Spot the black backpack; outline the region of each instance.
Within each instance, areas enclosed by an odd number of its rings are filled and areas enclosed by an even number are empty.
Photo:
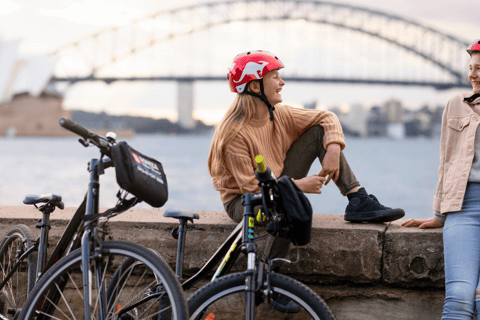
[[[289,176],[283,176],[278,179],[278,187],[281,200],[278,205],[282,214],[284,215],[290,227],[290,234],[291,240],[294,245],[302,246],[308,244],[311,239],[311,228],[313,211],[310,202],[303,192],[298,187]]]

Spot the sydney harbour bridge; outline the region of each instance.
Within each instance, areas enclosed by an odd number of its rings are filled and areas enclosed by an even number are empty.
[[[115,27],[96,33],[56,50],[59,60],[52,83],[66,82],[71,84],[81,81],[102,81],[106,83],[117,81],[172,81],[178,83],[178,108],[179,114],[190,115],[179,117],[187,128],[192,124],[193,96],[193,82],[198,81],[226,81],[226,71],[236,53],[258,49],[268,50],[279,56],[286,66],[282,73],[284,80],[291,82],[362,84],[433,87],[440,90],[454,88],[470,87],[466,74],[469,59],[465,51],[469,43],[411,19],[352,5],[312,0],[235,0],[233,1],[210,2],[162,11],[134,21],[127,25]]]

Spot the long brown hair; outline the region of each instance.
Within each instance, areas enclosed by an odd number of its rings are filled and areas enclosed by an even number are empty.
[[[220,175],[222,170],[221,169],[225,167],[224,164],[223,149],[237,134],[246,120],[252,119],[256,111],[256,105],[255,98],[249,95],[241,93],[243,94],[237,94],[235,99],[227,111],[219,125],[217,127],[214,134],[211,145],[208,158],[208,168],[211,176],[214,177]]]

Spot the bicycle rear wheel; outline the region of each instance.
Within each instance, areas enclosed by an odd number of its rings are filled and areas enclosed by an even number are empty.
[[[16,270],[12,270],[19,258],[27,249],[33,245],[32,235],[30,229],[24,225],[17,225],[7,232],[0,246],[0,284],[10,275],[9,279],[0,290],[0,314],[16,320],[25,302],[28,294],[32,289],[35,284],[35,276],[37,251],[33,252],[23,259]]]
[[[268,302],[263,289],[258,291],[255,299],[256,303],[256,319],[305,319],[328,320],[334,319],[333,315],[322,298],[321,298],[305,285],[291,278],[280,274],[272,273],[270,276],[270,296],[277,297]],[[230,320],[235,319],[245,319],[245,273],[241,272],[224,276],[204,286],[188,299],[188,304],[190,315],[190,319],[213,319],[217,320],[226,319]],[[284,310],[277,310],[273,305],[281,299],[285,299],[287,297],[295,302],[300,307],[295,310],[288,309]]]
[[[89,271],[91,282],[91,320],[99,319],[102,311],[106,320],[116,320],[159,319],[163,313],[171,314],[171,319],[188,319],[185,299],[179,283],[169,268],[154,254],[149,250],[135,244],[115,241],[102,242],[100,249],[100,258],[90,260],[93,267]],[[28,298],[20,316],[23,320],[58,319],[85,319],[84,304],[84,292],[81,265],[81,251],[79,248],[62,259],[49,270],[40,280]],[[107,292],[107,288],[116,269],[126,259],[132,260],[136,268],[130,268],[120,273],[121,281],[114,281],[119,284]],[[160,309],[160,299],[168,300],[168,308]]]

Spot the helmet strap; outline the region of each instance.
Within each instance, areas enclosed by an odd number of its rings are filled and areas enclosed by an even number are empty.
[[[260,84],[260,90],[261,94],[258,94],[248,90],[248,89],[244,91],[244,93],[258,98],[263,102],[265,103],[268,109],[270,116],[270,120],[273,121],[274,119],[273,111],[275,110],[274,106],[272,106],[268,100],[267,96],[265,95],[263,83],[263,78],[259,80],[257,80]]]

